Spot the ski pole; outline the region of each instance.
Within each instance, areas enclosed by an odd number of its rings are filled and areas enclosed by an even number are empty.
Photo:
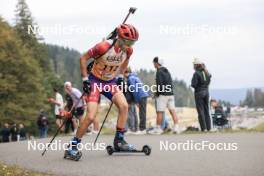
[[[99,131],[94,142],[94,146],[95,145],[100,134],[105,122],[112,107],[113,103],[114,102],[111,102],[110,106],[103,121]]]
[[[123,25],[125,23],[130,15],[130,14],[134,14],[137,9],[138,8],[132,7],[130,7],[129,11],[122,23]],[[115,28],[107,37],[106,39],[115,39],[117,35],[117,28]]]
[[[134,14],[137,9],[138,8],[132,7],[130,7],[129,11],[126,17],[122,23],[123,25],[125,23],[130,15],[130,14]]]

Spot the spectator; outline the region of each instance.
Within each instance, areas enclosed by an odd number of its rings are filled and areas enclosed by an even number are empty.
[[[47,137],[48,129],[49,122],[48,120],[48,116],[46,112],[43,111],[45,110],[41,110],[37,121],[37,126],[38,124],[40,138],[45,138]]]
[[[5,127],[1,130],[2,142],[9,142],[10,140],[10,131],[8,123],[5,123],[4,126]]]
[[[155,96],[156,96],[157,107],[156,112],[157,110],[157,126],[152,130],[148,132],[151,134],[159,134],[163,133],[163,131],[161,127],[162,123],[163,113],[165,112],[166,108],[168,108],[174,123],[173,132],[174,133],[179,133],[180,131],[179,132],[178,120],[176,115],[174,97],[172,81],[171,75],[167,68],[163,66],[163,62],[157,57],[156,56],[153,60],[154,67],[157,69],[156,76],[156,86],[157,88]]]
[[[74,126],[73,124],[72,117],[70,118],[65,119],[67,120],[65,126],[65,133],[68,133],[71,128],[71,132],[75,131],[74,130]],[[73,101],[69,94],[66,94],[65,98],[66,102],[66,106],[64,107],[66,111],[70,111],[72,107],[73,103]]]
[[[193,62],[195,72],[193,75],[191,86],[194,88],[195,92],[194,94],[195,98],[196,108],[198,113],[198,117],[201,130],[202,131],[210,131],[211,127],[211,120],[209,110],[209,92],[208,88],[210,83],[211,77],[211,75],[207,70],[203,62],[202,62],[197,58],[195,58]]]
[[[216,101],[218,100],[212,99],[211,98],[210,105],[211,105],[212,113],[225,113],[224,110],[223,106]]]
[[[82,120],[83,114],[84,114],[85,106],[83,99],[81,101],[80,99],[82,95],[82,93],[76,88],[72,87],[72,86],[71,82],[65,82],[64,85],[65,92],[69,94],[73,101],[73,105],[71,109],[73,113],[73,118],[74,130],[73,134],[76,134],[78,126],[78,120]],[[72,109],[73,107],[74,109],[73,111]]]
[[[139,109],[139,117],[140,121],[139,124],[139,130],[137,134],[146,134],[146,116],[147,102],[147,98],[149,95],[143,88],[143,84],[139,78],[136,74],[137,73],[132,73],[131,68],[128,67],[126,71],[125,72],[125,76],[127,79],[127,84],[132,94],[134,102],[138,105]]]
[[[14,123],[10,130],[11,137],[11,141],[15,142],[16,141],[18,140],[18,131],[16,123]]]
[[[133,95],[131,91],[129,91],[128,86],[128,73],[129,72],[125,71],[124,78],[123,92],[127,101],[128,105],[128,116],[126,128],[128,129],[127,132],[127,134],[136,132],[138,128],[137,129],[138,123],[138,119],[137,114],[135,101],[133,97]]]
[[[230,117],[231,111],[231,105],[229,103],[227,106],[226,113],[227,117]]]
[[[128,112],[127,127],[128,129],[127,134],[129,133],[133,133],[137,132],[138,128],[138,117],[136,107],[137,106],[133,103],[129,104],[128,105]]]
[[[59,93],[57,88],[53,88],[53,90],[55,94],[55,99],[53,98],[49,98],[49,102],[54,104],[55,106],[54,111],[56,120],[56,124],[58,127],[62,127],[60,126],[63,125],[63,120],[60,114],[60,110],[64,109],[63,108],[63,98],[61,94]],[[64,131],[64,125],[61,129],[61,131]]]
[[[26,131],[23,124],[19,124],[18,135],[19,136],[18,141],[21,141],[26,140]]]
[[[222,105],[218,103],[215,99],[213,99],[210,101],[211,109],[213,123],[213,127],[218,126],[223,126],[228,123],[226,111],[224,111],[224,109]]]
[[[171,130],[169,123],[168,118],[166,115],[165,110],[162,114],[162,119],[161,128],[163,131],[164,132],[170,132]],[[157,111],[157,102],[155,98],[155,108]]]

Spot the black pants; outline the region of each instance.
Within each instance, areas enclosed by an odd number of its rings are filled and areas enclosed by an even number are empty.
[[[73,112],[73,117],[74,115],[77,119],[81,119],[79,118],[82,117],[84,113],[84,108],[83,107],[80,107],[76,108]]]
[[[140,119],[139,128],[141,131],[146,129],[146,109],[147,101],[147,97],[144,97],[140,99],[139,104],[139,117]]]
[[[74,130],[73,123],[72,122],[72,118],[68,118],[66,119],[65,128],[65,133],[69,133],[70,131],[73,132]]]
[[[209,92],[206,90],[198,92],[195,93],[195,98],[196,108],[198,113],[198,117],[201,129],[203,132],[206,128],[209,131],[211,128],[211,121],[209,111]]]

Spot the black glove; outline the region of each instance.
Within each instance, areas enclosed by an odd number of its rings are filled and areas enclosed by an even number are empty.
[[[118,77],[116,81],[116,84],[119,86],[123,86],[124,84],[124,79],[122,77]]]
[[[88,80],[84,80],[83,83],[83,91],[87,94],[89,94],[91,90],[91,88],[90,81]]]

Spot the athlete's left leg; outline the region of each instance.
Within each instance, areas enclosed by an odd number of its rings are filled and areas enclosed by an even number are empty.
[[[127,122],[128,108],[128,104],[125,98],[123,93],[121,92],[117,92],[112,98],[113,103],[117,106],[118,110],[117,129],[118,128],[122,129],[125,128],[126,120]]]
[[[125,126],[127,120],[128,110],[128,104],[122,92],[118,91],[119,92],[115,93],[112,99],[113,103],[117,106],[118,110],[118,116],[116,128],[116,132],[114,142],[114,146],[115,150],[122,151],[126,151],[133,150],[134,148],[133,146],[129,144],[124,140]]]

